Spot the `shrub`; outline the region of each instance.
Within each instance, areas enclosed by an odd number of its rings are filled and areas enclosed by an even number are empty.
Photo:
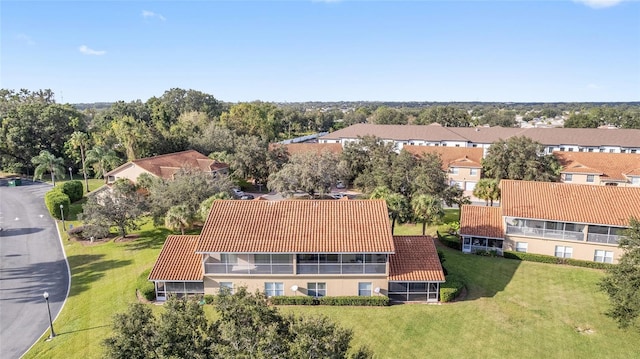
[[[544,263],[557,264],[564,264],[574,266],[591,268],[598,269],[606,269],[611,268],[614,264],[596,262],[584,260],[580,260],[568,258],[562,258],[553,256],[538,254],[520,252],[504,251],[504,256],[505,258]]]
[[[65,193],[69,198],[71,203],[75,202],[83,198],[83,185],[81,181],[75,180],[73,181],[69,181],[62,184],[61,188],[63,193]]]
[[[45,194],[45,204],[51,216],[57,219],[62,219],[61,214],[60,205],[63,205],[64,218],[68,218],[69,213],[70,201],[69,197],[58,188],[54,188]]]
[[[213,304],[215,297],[215,296],[210,294],[206,294],[203,296],[203,300],[204,300],[206,304]]]
[[[446,277],[446,282],[440,285],[440,302],[448,302],[454,300],[460,292],[465,285],[464,280],[459,276],[455,274],[451,274]]]
[[[308,296],[302,295],[300,296],[274,296],[269,298],[269,302],[274,305],[317,305],[318,301],[316,298]]]
[[[450,248],[458,250],[461,250],[461,246],[460,239],[457,235],[448,234],[443,236],[439,233],[441,232],[437,232],[437,236],[440,242],[444,245]]]
[[[337,296],[335,297],[320,297],[318,300],[320,305],[339,306],[389,306],[389,298],[385,296]]]
[[[146,300],[153,301],[155,298],[155,288],[153,282],[148,281],[148,277],[150,273],[151,267],[140,274],[136,282],[136,287]]]

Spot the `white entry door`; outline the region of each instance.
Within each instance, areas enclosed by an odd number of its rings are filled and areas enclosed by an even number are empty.
[[[465,185],[465,190],[468,191],[473,191],[476,185],[476,182],[466,182]]]

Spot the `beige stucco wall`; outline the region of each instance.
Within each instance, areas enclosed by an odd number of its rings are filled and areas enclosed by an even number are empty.
[[[355,276],[344,275],[338,276],[307,275],[261,276],[254,275],[250,276],[205,276],[204,281],[204,288],[205,294],[217,294],[220,287],[219,282],[232,282],[235,288],[242,286],[246,286],[250,293],[257,291],[264,292],[265,286],[265,282],[282,282],[284,287],[284,294],[288,296],[299,295],[307,295],[307,283],[314,282],[319,282],[326,283],[326,291],[327,296],[358,296],[358,283],[363,282],[368,282],[372,283],[372,288],[380,287],[380,294],[387,295],[388,285],[387,275]],[[290,288],[296,284],[298,287],[298,291],[294,293]]]
[[[583,174],[573,173],[571,181],[565,181],[565,174],[562,174],[561,179],[563,183],[579,184],[598,185],[604,185],[608,183],[607,181],[603,181],[600,175],[594,175],[594,182],[587,182],[587,174]],[[633,184],[629,182],[623,182],[611,181],[611,183],[615,183],[619,187],[636,187],[638,186]]]
[[[111,173],[110,175],[114,176],[116,180],[120,178],[125,178],[130,180],[135,183],[139,175],[143,173],[149,173],[149,172],[138,166],[132,163],[121,169],[116,172]],[[111,181],[106,183],[112,183]],[[107,181],[109,179],[104,179]]]
[[[614,263],[616,263],[623,252],[617,245],[574,241],[543,239],[506,235],[503,245],[503,250],[516,251],[516,242],[523,242],[528,243],[527,253],[534,253],[555,256],[555,246],[567,246],[573,249],[572,258],[582,260],[593,261],[595,250],[613,251]]]

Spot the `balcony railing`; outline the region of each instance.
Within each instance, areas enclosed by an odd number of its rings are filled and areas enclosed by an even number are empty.
[[[517,234],[525,236],[536,237],[540,237],[550,239],[557,239],[579,241],[584,241],[584,233],[582,232],[567,231],[547,229],[516,226],[507,225],[507,234]]]
[[[347,264],[297,264],[297,274],[386,274],[386,263]]]
[[[588,233],[587,237],[587,241],[590,242],[602,243],[611,244],[618,244],[620,236],[616,235],[600,234],[592,233]]]
[[[239,264],[209,263],[205,263],[205,274],[293,274],[293,264]]]

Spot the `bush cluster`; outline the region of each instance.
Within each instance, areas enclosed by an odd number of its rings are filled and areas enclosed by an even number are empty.
[[[137,280],[136,284],[136,288],[137,288],[146,300],[153,301],[155,298],[155,290],[154,283],[149,281],[148,279],[151,269],[148,269],[141,273]]]
[[[63,210],[65,218],[67,218],[69,213],[70,202],[70,198],[57,187],[56,187],[45,194],[45,204],[51,216],[57,219],[62,219],[61,214],[60,205],[63,205]]]
[[[69,197],[71,203],[78,201],[83,198],[83,185],[81,181],[77,180],[74,180],[63,183],[62,188],[62,192]]]
[[[463,278],[455,274],[451,274],[446,277],[446,282],[440,285],[440,302],[448,302],[454,300],[460,292],[465,285]]]
[[[269,298],[269,302],[274,305],[318,305],[318,299],[308,296],[303,295],[301,296],[274,296]]]
[[[437,236],[440,242],[444,245],[450,248],[458,250],[461,250],[461,245],[459,236],[451,234],[444,235],[444,236],[439,233],[441,232],[437,232]]]
[[[615,265],[607,263],[603,263],[590,261],[567,258],[563,258],[552,256],[539,254],[509,251],[504,251],[504,258],[514,259],[526,261],[555,264],[562,264],[574,266],[591,268],[598,269],[608,269]]]

